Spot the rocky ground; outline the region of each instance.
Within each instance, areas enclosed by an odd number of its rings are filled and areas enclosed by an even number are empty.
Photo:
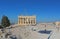
[[[37,26],[22,26],[16,25],[12,25],[9,27],[5,29],[4,33],[1,32],[1,29],[0,32],[0,39],[59,39],[60,37],[59,38],[60,34],[60,28],[59,30],[58,26],[55,25],[51,23],[52,24],[44,23],[40,23],[40,24],[35,25]],[[44,33],[39,32],[39,31],[43,31]],[[51,31],[49,34],[48,31]],[[46,33],[45,31],[46,29]],[[11,26],[12,26],[12,27],[11,28]],[[7,34],[8,34],[8,35],[7,36]]]

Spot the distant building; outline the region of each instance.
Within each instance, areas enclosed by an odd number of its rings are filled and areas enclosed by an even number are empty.
[[[58,26],[60,26],[60,22],[56,22],[54,23]]]
[[[18,25],[36,25],[36,16],[18,16]]]

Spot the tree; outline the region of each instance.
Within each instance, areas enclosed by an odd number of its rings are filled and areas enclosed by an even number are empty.
[[[0,24],[0,29],[3,28]]]
[[[10,22],[7,16],[2,16],[1,24],[3,28],[10,26]]]

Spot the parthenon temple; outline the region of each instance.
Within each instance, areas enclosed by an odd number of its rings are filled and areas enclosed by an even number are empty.
[[[36,16],[18,16],[18,25],[36,25]]]

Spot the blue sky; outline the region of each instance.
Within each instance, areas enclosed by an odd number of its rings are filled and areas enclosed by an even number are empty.
[[[18,20],[18,16],[21,15],[36,15],[37,19],[37,21],[44,22],[49,22],[60,21],[60,0],[0,0],[0,21],[3,15],[4,15],[8,16],[12,23],[13,22],[17,22]]]

